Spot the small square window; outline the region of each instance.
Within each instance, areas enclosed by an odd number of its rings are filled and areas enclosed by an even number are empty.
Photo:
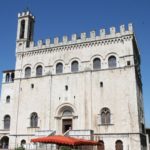
[[[31,84],[31,88],[33,89],[34,88],[34,84]]]
[[[130,61],[127,61],[127,66],[130,66],[131,65]]]

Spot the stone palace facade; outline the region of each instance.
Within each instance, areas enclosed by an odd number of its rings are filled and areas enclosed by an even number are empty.
[[[109,33],[106,33],[105,29],[100,29],[99,34],[95,31],[91,31],[88,37],[86,33],[81,33],[81,35],[73,34],[70,38],[63,36],[61,40],[57,37],[52,40],[47,38],[44,43],[41,39],[36,43],[33,42],[33,35],[35,18],[29,11],[18,13],[18,22],[16,46],[16,63],[15,70],[9,70],[3,71],[2,89],[1,93],[0,110],[0,148],[13,148],[24,144],[28,145],[32,138],[45,135],[64,134],[97,140],[103,145],[101,149],[110,150],[146,150],[146,140],[144,122],[142,87],[140,69],[140,54],[133,29],[132,24],[128,24],[128,29],[123,25],[120,26],[120,32],[116,31],[115,27],[111,27]]]

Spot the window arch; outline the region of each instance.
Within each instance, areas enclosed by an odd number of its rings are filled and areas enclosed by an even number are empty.
[[[56,68],[56,74],[63,73],[63,64],[61,63],[57,63]]]
[[[103,108],[101,111],[101,124],[110,124],[111,120],[110,119],[110,110],[107,108]]]
[[[98,143],[97,150],[104,150],[105,149],[104,146],[104,142],[101,140],[99,140]]]
[[[110,56],[108,59],[108,64],[109,68],[115,68],[117,66],[116,57],[114,56]]]
[[[6,103],[10,103],[10,97],[9,94],[6,98]]]
[[[25,70],[25,77],[30,77],[31,75],[31,68],[30,67],[26,67]]]
[[[5,115],[4,118],[4,129],[10,129],[10,116],[9,115]]]
[[[121,140],[117,140],[116,143],[116,150],[123,150],[123,142]]]
[[[7,84],[10,80],[10,74],[8,72],[6,75],[5,81]]]
[[[100,69],[101,67],[101,60],[99,58],[95,58],[93,61],[93,69]]]
[[[36,67],[36,76],[42,76],[43,72],[43,67],[40,65]]]
[[[77,72],[79,69],[79,65],[78,61],[73,61],[71,64],[71,72]]]
[[[25,28],[25,20],[22,20],[21,22],[20,35],[20,39],[23,39],[24,38]]]
[[[30,117],[30,126],[34,128],[38,126],[38,117],[37,113],[33,112]]]

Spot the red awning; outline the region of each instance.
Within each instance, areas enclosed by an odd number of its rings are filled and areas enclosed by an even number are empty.
[[[37,143],[35,142],[44,143],[45,143],[61,145],[70,145],[74,146],[85,145],[98,145],[98,142],[90,140],[80,139],[71,137],[58,135],[54,135],[54,136],[43,137],[32,139],[31,138],[31,142]]]

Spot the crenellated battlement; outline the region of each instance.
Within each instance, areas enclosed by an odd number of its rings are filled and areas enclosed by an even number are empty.
[[[18,13],[18,18],[25,17],[29,16],[34,19],[35,18],[30,11],[25,11],[21,13]]]
[[[72,34],[70,40],[68,36],[64,35],[61,39],[59,37],[55,37],[52,41],[50,38],[47,39],[43,42],[42,40],[38,40],[36,44],[34,41],[31,41],[29,47],[25,48],[25,51],[29,51],[41,49],[54,47],[63,46],[63,45],[65,46],[73,44],[77,44],[86,42],[102,40],[109,41],[107,40],[111,39],[111,43],[112,43],[112,39],[116,38],[120,38],[126,35],[130,35],[133,34],[133,27],[131,23],[129,23],[127,29],[124,24],[120,26],[119,32],[118,33],[115,27],[110,27],[109,32],[108,34],[106,31],[106,29],[100,29],[98,35],[97,32],[95,30],[91,31],[88,37],[86,32],[81,33],[79,37],[77,34]],[[24,15],[26,14],[21,14]],[[29,15],[29,12],[28,13]]]

